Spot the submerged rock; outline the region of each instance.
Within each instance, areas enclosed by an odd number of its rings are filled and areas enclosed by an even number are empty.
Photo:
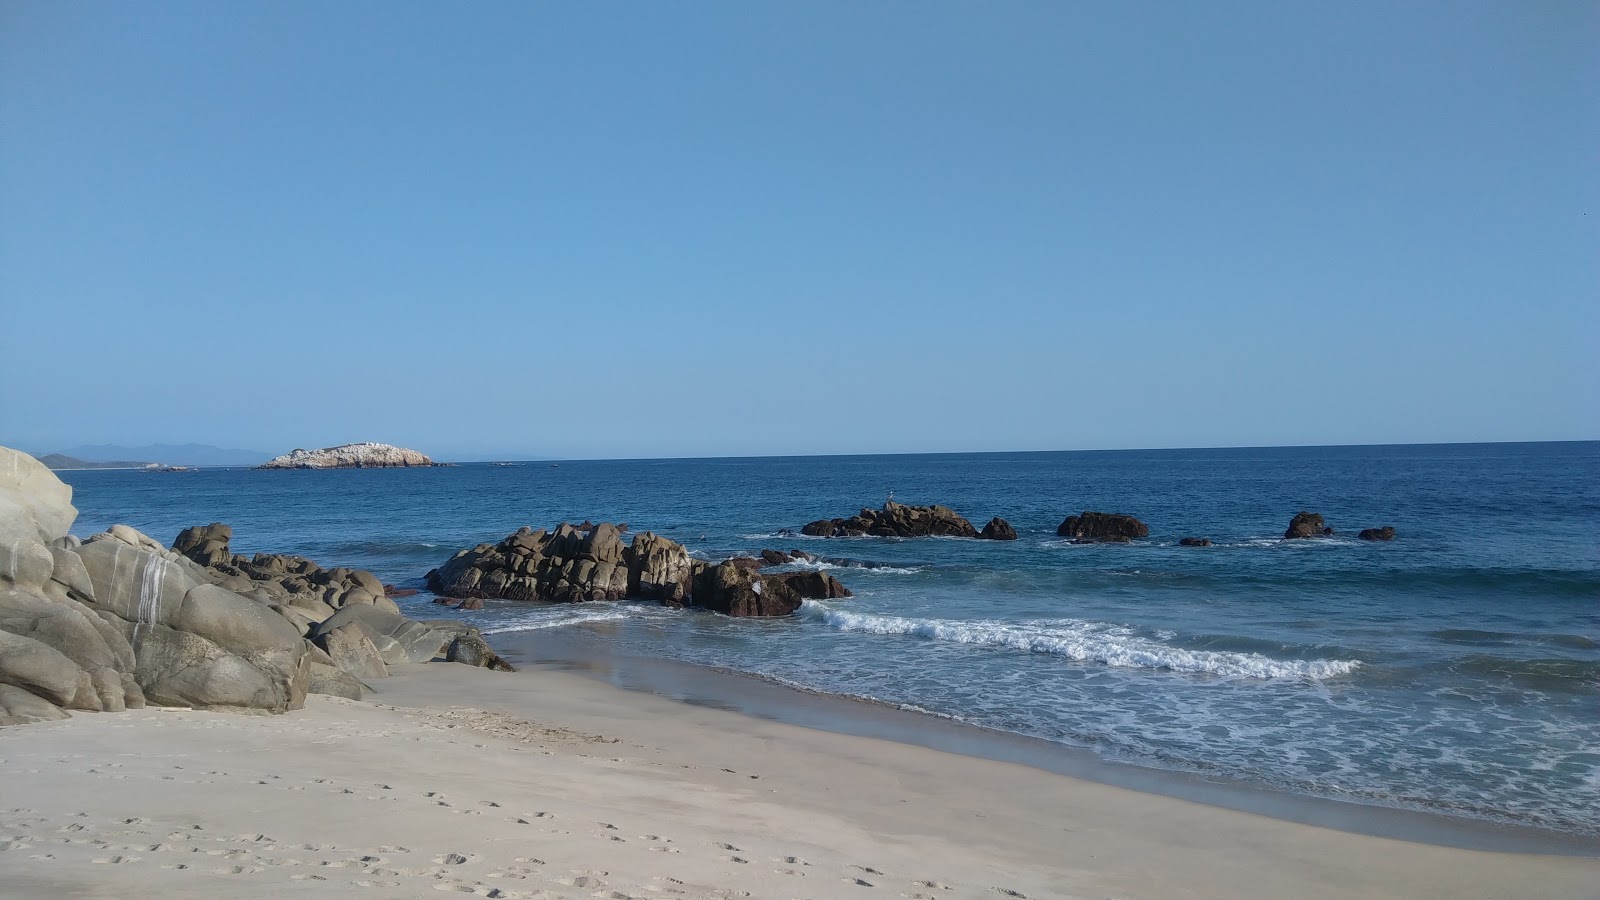
[[[274,458],[257,467],[261,469],[312,469],[388,467],[427,467],[439,465],[420,452],[383,443],[363,442],[313,450],[297,449]]]
[[[1072,538],[1081,543],[1125,543],[1148,537],[1149,531],[1147,524],[1127,514],[1086,511],[1079,515],[1067,517],[1058,527],[1057,536]]]
[[[1370,528],[1361,530],[1357,536],[1360,540],[1375,541],[1391,541],[1395,539],[1396,535],[1396,529],[1392,526],[1384,526],[1380,528]]]
[[[1210,547],[1214,543],[1208,538],[1183,537],[1178,542],[1179,546],[1192,547]]]

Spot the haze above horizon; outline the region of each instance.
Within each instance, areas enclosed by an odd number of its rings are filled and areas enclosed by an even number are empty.
[[[607,458],[1569,440],[1600,438],[1600,225],[1600,84],[1593,76],[1594,3],[1137,6],[1069,3],[664,5],[168,4],[80,5],[20,1],[0,8],[0,430],[0,444],[47,451],[87,444],[200,443],[273,452],[375,439],[443,458]]]

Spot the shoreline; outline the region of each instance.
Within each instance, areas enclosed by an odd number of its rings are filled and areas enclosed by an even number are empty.
[[[277,717],[158,709],[88,715],[0,732],[0,778],[8,787],[0,818],[0,878],[10,896],[106,898],[129,896],[275,898],[287,889],[309,896],[427,897],[440,890],[519,900],[589,897],[781,898],[906,896],[915,900],[1094,897],[1587,897],[1600,876],[1600,859],[1466,850],[1342,832],[1087,781],[1026,766],[788,724],[621,687],[551,668],[505,673],[438,664],[398,667],[365,703],[315,695],[304,709]]]
[[[568,672],[622,690],[646,694],[677,702],[839,735],[884,740],[989,761],[1015,764],[1096,784],[1353,834],[1469,850],[1600,858],[1600,845],[1590,836],[1492,820],[1299,793],[1219,775],[1209,775],[1106,759],[1089,750],[1019,733],[1004,731],[877,699],[817,691],[754,673],[669,659],[615,653],[600,633],[610,623],[586,623],[574,626],[485,635],[502,656],[523,670]]]

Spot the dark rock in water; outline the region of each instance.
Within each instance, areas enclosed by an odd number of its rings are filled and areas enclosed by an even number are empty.
[[[1323,516],[1317,513],[1311,513],[1302,511],[1294,516],[1284,535],[1284,539],[1303,539],[1334,534],[1333,530],[1325,526]]]
[[[1121,514],[1086,511],[1079,515],[1067,517],[1058,528],[1057,536],[1074,538],[1076,543],[1110,542],[1124,543],[1148,537],[1149,531],[1148,526],[1133,516]]]
[[[523,528],[497,545],[485,544],[460,552],[428,576],[428,589],[447,596],[566,602],[617,600],[627,595],[630,573],[619,532],[614,525],[603,523],[585,531],[564,522],[552,532]]]
[[[945,506],[908,506],[889,500],[879,509],[863,508],[857,515],[843,519],[818,520],[802,527],[802,534],[827,537],[858,536],[919,537],[934,536],[978,537],[978,531],[969,521]]]
[[[776,616],[792,614],[803,598],[830,599],[852,596],[847,588],[826,573],[804,572],[761,575],[760,567],[813,558],[801,552],[765,551],[761,558],[737,557],[712,566],[691,557],[683,545],[647,531],[634,536],[631,547],[623,547],[616,527],[602,522],[586,534],[565,523],[553,532],[523,528],[496,545],[484,544],[458,553],[427,576],[429,588],[442,597],[463,599],[459,609],[476,609],[485,598],[566,602],[630,598],[655,600],[672,607],[697,606],[736,616]]]
[[[484,609],[484,602],[482,598],[478,597],[469,597],[461,600],[454,608],[463,611],[477,611]]]
[[[1017,532],[1007,521],[999,517],[995,517],[988,523],[984,527],[978,536],[984,539],[1009,541],[1018,539]]]
[[[1202,538],[1185,537],[1180,539],[1178,543],[1180,546],[1191,547],[1209,547],[1214,544],[1210,539]]]
[[[384,595],[393,598],[400,598],[414,596],[421,592],[416,589],[403,589],[391,584],[383,584]]]
[[[765,575],[761,577],[767,580],[781,582],[803,599],[839,599],[851,597],[853,593],[841,583],[825,572],[794,572]]]
[[[444,596],[437,596],[432,601],[433,603],[439,605],[452,605],[458,601],[456,599]]]
[[[1392,541],[1396,536],[1396,529],[1392,526],[1385,526],[1380,528],[1372,528],[1364,529],[1358,533],[1357,537],[1362,540],[1373,541]]]
[[[694,594],[695,605],[731,616],[748,617],[770,617],[790,615],[798,609],[802,598],[778,576],[763,576],[751,570],[725,562],[715,567],[705,569],[696,578]]]
[[[793,529],[787,528],[781,528],[776,532],[776,536],[781,537],[793,537],[796,533]]]

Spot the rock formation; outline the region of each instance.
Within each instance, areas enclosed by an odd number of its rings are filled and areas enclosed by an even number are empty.
[[[994,517],[980,532],[978,536],[983,539],[1012,541],[1018,539],[1017,531],[1004,518]]]
[[[1123,514],[1086,511],[1079,515],[1067,517],[1058,528],[1057,535],[1072,538],[1075,542],[1092,543],[1123,543],[1148,537],[1149,531],[1148,526],[1133,516]]]
[[[1294,516],[1284,535],[1284,539],[1304,539],[1332,535],[1334,532],[1332,528],[1326,526],[1322,515],[1302,511]]]
[[[463,606],[475,599],[495,598],[522,601],[577,602],[631,599],[652,600],[674,607],[695,606],[711,608],[733,615],[786,615],[794,610],[781,602],[736,602],[725,599],[736,583],[705,577],[712,569],[737,569],[751,576],[737,583],[758,583],[774,598],[794,594],[797,598],[830,599],[850,596],[850,592],[833,577],[817,572],[757,574],[755,570],[777,559],[790,563],[795,557],[769,551],[773,559],[737,558],[713,566],[691,557],[684,546],[648,531],[636,534],[626,547],[616,526],[604,522],[585,531],[564,522],[552,531],[525,527],[495,545],[483,544],[457,553],[427,576],[429,589],[445,597],[463,599]]]
[[[1391,541],[1395,539],[1396,535],[1396,529],[1392,526],[1384,526],[1380,528],[1370,528],[1361,530],[1357,536],[1360,540],[1375,541]]]
[[[258,556],[248,560],[228,553],[231,530],[221,523],[186,530],[177,541],[181,554],[122,524],[81,542],[67,533],[75,517],[70,488],[31,456],[0,446],[0,726],[62,718],[64,710],[117,712],[147,704],[256,713],[280,713],[301,707],[308,690],[360,698],[363,677],[379,677],[377,665],[433,660],[453,637],[402,617],[372,573],[322,568],[297,557]],[[348,624],[336,639],[326,635]]]
[[[1210,547],[1214,543],[1209,539],[1205,538],[1183,537],[1178,542],[1179,546],[1192,547]]]
[[[385,467],[424,467],[438,465],[425,455],[416,451],[382,443],[364,442],[314,450],[296,449],[289,453],[274,458],[257,467],[261,469],[317,469]]]
[[[800,529],[804,535],[826,537],[870,536],[903,537],[949,536],[973,538],[980,537],[978,530],[967,520],[948,507],[939,505],[925,506],[908,506],[889,500],[879,509],[863,508],[857,515],[847,518],[818,520],[807,524]]]

